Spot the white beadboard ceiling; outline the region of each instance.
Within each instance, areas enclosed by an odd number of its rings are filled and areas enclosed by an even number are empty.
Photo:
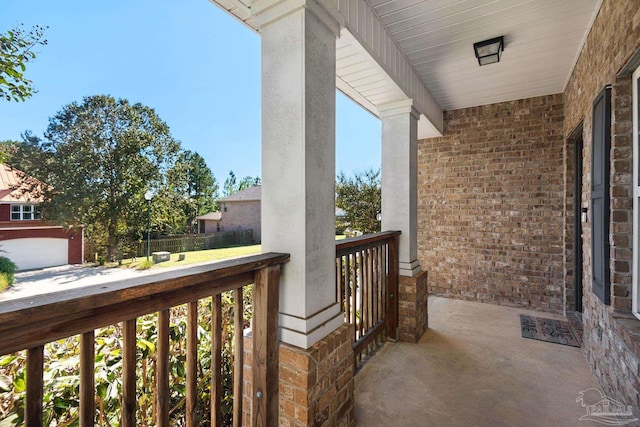
[[[355,0],[366,2],[386,28],[390,36],[431,95],[444,111],[563,92],[570,75],[602,0]],[[344,28],[336,45],[337,53],[336,87],[375,115],[379,114],[378,107],[406,97],[401,88],[390,79],[352,34]],[[474,54],[473,43],[498,36],[505,36],[505,48],[500,63],[480,67]],[[251,0],[210,0],[255,31],[255,21],[251,14]],[[317,0],[341,5],[352,0]],[[425,135],[433,130],[423,116],[419,123],[426,122]]]
[[[450,110],[505,101],[563,92],[578,55],[602,0],[366,0],[374,10],[430,92],[444,110]],[[505,47],[500,63],[480,67],[474,54],[473,43],[498,36],[505,36]]]

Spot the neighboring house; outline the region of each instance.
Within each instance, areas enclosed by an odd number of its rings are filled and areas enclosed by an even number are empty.
[[[212,212],[205,215],[199,216],[195,218],[198,222],[198,233],[213,233],[222,231],[221,224],[221,219],[222,217],[221,212]]]
[[[199,233],[210,233],[249,230],[253,231],[253,240],[257,242],[261,242],[261,186],[256,186],[240,191],[220,200],[221,206],[221,212],[214,212],[201,216],[197,217]]]
[[[78,264],[83,262],[83,227],[78,227],[73,230],[66,230],[61,227],[42,220],[40,216],[39,205],[42,201],[42,196],[32,195],[26,182],[35,179],[6,164],[0,164],[0,251],[1,255],[9,258],[16,264],[19,270],[27,270],[69,264]],[[44,186],[41,182],[35,181],[36,185]]]

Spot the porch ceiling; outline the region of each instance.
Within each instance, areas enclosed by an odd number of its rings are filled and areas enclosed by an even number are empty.
[[[599,8],[601,0],[401,0],[366,0],[373,8],[424,83],[443,109],[449,110],[563,92],[581,48]],[[500,63],[480,67],[474,55],[473,43],[500,36],[505,36],[505,47]]]
[[[419,124],[418,138],[440,135],[442,128],[441,110],[450,110],[563,92],[584,41],[597,14],[602,0],[319,0],[326,8],[348,15],[340,20],[345,26],[337,43],[336,87],[377,116],[379,107],[409,97],[420,104],[431,102],[431,106],[419,105],[422,114]],[[499,36],[505,36],[505,49],[500,63],[479,67],[474,54],[473,43]],[[257,32],[256,23],[251,11],[253,0],[209,0]],[[374,58],[381,56],[387,59],[396,46],[400,56],[385,64],[378,64]],[[389,34],[391,46],[384,47],[381,34]],[[409,69],[400,68],[403,56]],[[373,45],[365,46],[360,42],[370,42],[373,37]],[[416,90],[416,84],[425,86],[423,90]],[[367,15],[367,9],[372,11],[372,20]]]

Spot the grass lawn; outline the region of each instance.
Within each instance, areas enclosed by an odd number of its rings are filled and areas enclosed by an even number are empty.
[[[156,264],[150,267],[154,269],[159,268],[175,267],[204,262],[209,261],[238,257],[248,255],[257,254],[261,252],[261,245],[252,245],[250,246],[243,246],[208,250],[185,252],[185,260],[178,262],[178,253],[171,254],[170,261]],[[146,261],[146,257],[140,257],[134,262],[129,259],[125,259],[120,266],[126,268],[141,268]]]
[[[146,257],[138,257],[137,262],[130,259],[124,259],[120,265],[115,264],[106,264],[112,267],[118,266],[124,268],[137,268],[142,269],[151,268],[155,269],[160,268],[175,267],[215,260],[219,260],[238,257],[247,255],[258,254],[261,252],[261,245],[253,245],[249,246],[242,246],[189,252],[185,252],[185,260],[178,262],[178,253],[172,253],[170,257],[170,261],[161,263],[146,267]],[[344,239],[345,235],[336,235],[336,240]]]

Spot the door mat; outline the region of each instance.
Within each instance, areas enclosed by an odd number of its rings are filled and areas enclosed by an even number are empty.
[[[581,342],[577,339],[568,322],[559,320],[530,316],[521,314],[520,319],[521,323],[522,337],[537,340],[576,347],[581,347]]]

